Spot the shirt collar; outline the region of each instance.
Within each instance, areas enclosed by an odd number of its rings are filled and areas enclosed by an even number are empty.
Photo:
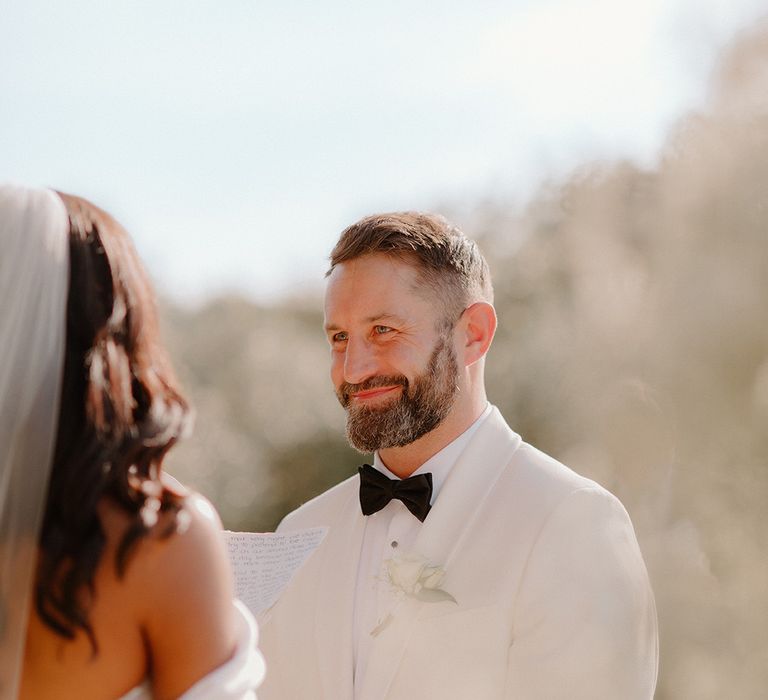
[[[475,433],[491,412],[492,406],[488,403],[485,409],[475,422],[460,435],[425,462],[413,472],[412,476],[432,472],[433,488],[431,503],[434,503],[447,477],[456,461]],[[376,451],[374,455],[374,467],[389,478],[394,479],[400,479],[396,475],[390,472]]]

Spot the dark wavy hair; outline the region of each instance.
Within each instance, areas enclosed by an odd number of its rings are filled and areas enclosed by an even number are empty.
[[[125,230],[108,214],[82,198],[60,193],[70,220],[69,242],[70,272],[66,325],[66,346],[57,437],[40,541],[40,554],[35,593],[36,610],[43,621],[60,636],[71,640],[80,630],[89,637],[94,654],[98,649],[88,615],[94,592],[94,575],[103,555],[106,539],[96,508],[106,498],[130,516],[131,524],[119,544],[114,564],[119,577],[123,577],[130,557],[141,539],[162,525],[161,537],[170,535],[177,530],[182,499],[164,487],[160,480],[161,464],[169,448],[186,432],[190,419],[189,406],[181,394],[159,336],[153,289]]]

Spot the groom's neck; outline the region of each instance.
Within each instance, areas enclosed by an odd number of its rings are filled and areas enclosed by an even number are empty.
[[[388,470],[400,478],[407,478],[428,460],[452,442],[470,427],[480,416],[485,409],[485,401],[481,402],[475,402],[465,407],[457,405],[440,425],[414,442],[401,447],[386,448],[379,451],[379,457]]]

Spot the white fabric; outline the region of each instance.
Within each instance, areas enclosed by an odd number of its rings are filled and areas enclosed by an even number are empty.
[[[365,673],[359,680],[358,700],[412,700],[417,697],[453,700],[648,700],[653,697],[658,663],[658,641],[655,607],[646,571],[628,515],[614,495],[520,440],[494,408],[457,460],[413,544],[412,553],[443,567],[447,575],[440,586],[457,601],[423,602],[409,597],[397,610],[391,622],[373,640]],[[358,504],[358,477],[352,477],[296,510],[281,523],[281,531],[324,525],[330,529],[324,541],[291,582],[279,601],[262,617],[260,646],[271,667],[260,692],[261,700],[353,700],[353,613],[357,575],[365,523]]]
[[[390,589],[384,577],[384,561],[402,552],[409,552],[423,525],[399,500],[393,499],[384,509],[366,518],[355,596],[354,627],[354,679],[360,679],[364,676],[373,639],[370,633],[383,619],[394,603]],[[413,476],[431,472],[433,481],[431,504],[435,502],[454,464],[478,428],[492,411],[489,403],[479,418],[464,432],[414,471]],[[390,479],[399,479],[388,469],[376,452],[373,466]],[[359,688],[359,683],[355,683],[355,689]]]
[[[237,612],[238,636],[237,647],[232,658],[197,682],[178,699],[181,700],[256,700],[255,690],[261,682],[265,673],[265,665],[264,660],[257,647],[258,637],[258,628],[255,620],[246,606],[239,601],[234,601]],[[147,682],[123,696],[120,700],[152,700],[151,685]]]
[[[65,340],[65,315],[68,281],[68,215],[61,199],[53,191],[0,184],[0,697],[15,697],[24,647],[29,597],[38,535],[49,475],[56,431]]]

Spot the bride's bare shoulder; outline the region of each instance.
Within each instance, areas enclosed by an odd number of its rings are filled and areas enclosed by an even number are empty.
[[[148,654],[154,698],[178,697],[197,680],[222,664],[230,657],[235,647],[237,634],[231,571],[218,514],[206,497],[169,482],[164,484],[178,496],[181,507],[175,514],[163,513],[155,528],[138,542],[128,558],[123,581],[114,586],[121,591],[121,603],[133,611],[135,624],[141,629]],[[113,504],[105,503],[101,509],[103,524],[112,548],[128,532],[134,519]]]
[[[163,484],[179,498],[180,508],[176,513],[168,512],[160,513],[158,523],[147,535],[140,538],[132,548],[126,563],[126,579],[161,579],[166,574],[172,574],[174,578],[194,573],[196,579],[202,581],[207,578],[219,577],[223,586],[230,586],[230,577],[222,533],[222,524],[216,509],[204,496],[185,487],[179,482],[164,475]],[[136,522],[135,517],[109,499],[103,499],[99,506],[99,516],[106,539],[106,553],[115,557],[125,537]]]

